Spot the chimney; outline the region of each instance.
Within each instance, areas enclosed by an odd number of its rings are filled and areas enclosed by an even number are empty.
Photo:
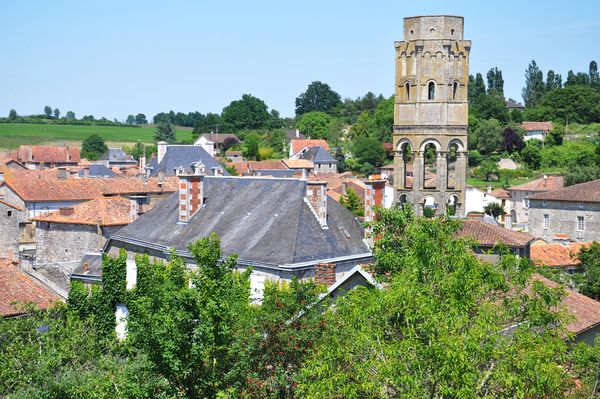
[[[179,199],[179,223],[185,224],[199,211],[203,204],[203,182],[204,174],[196,174],[190,175],[186,174],[178,175]]]
[[[146,166],[146,157],[145,155],[141,155],[139,159],[139,165],[140,171],[144,171],[144,169]]]
[[[68,177],[68,172],[66,169],[66,167],[58,167],[57,172],[57,178],[60,180],[66,180]]]
[[[383,206],[384,195],[386,180],[381,179],[381,175],[372,175],[365,182],[365,211],[364,222],[368,224],[373,222],[376,218],[374,207]],[[365,238],[370,246],[373,243],[372,230],[371,226],[367,225],[365,229]]]
[[[300,137],[300,134],[299,129],[295,129],[295,137],[298,138]]]
[[[512,215],[509,213],[508,213],[504,215],[504,221],[505,219],[504,226],[505,228],[511,230],[512,230],[513,226],[512,225]]]
[[[63,207],[59,208],[59,215],[64,216],[69,216],[74,214],[74,208],[72,207]]]
[[[318,284],[323,284],[328,286],[333,285],[336,281],[336,264],[320,263],[315,265],[315,282]]]
[[[545,188],[546,186],[547,188],[547,183],[548,177],[545,173],[543,176],[544,184],[543,182]]]
[[[157,143],[157,159],[158,163],[160,163],[164,157],[166,153],[167,149],[167,143],[163,141],[161,141]]]
[[[212,175],[215,176],[220,176],[220,168],[218,167],[213,167],[211,168],[212,170]]]
[[[342,191],[342,195],[346,195],[347,193],[347,181],[343,181],[341,187]]]
[[[131,197],[130,200],[130,222],[132,222],[136,220],[139,214],[139,204],[136,198]]]
[[[306,197],[305,197],[322,228],[327,230],[327,182],[321,181],[307,181],[306,184]]]

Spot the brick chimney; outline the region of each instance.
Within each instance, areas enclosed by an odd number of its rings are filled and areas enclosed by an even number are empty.
[[[306,199],[308,202],[319,223],[323,229],[327,229],[327,182],[321,181],[306,181]]]
[[[315,265],[315,282],[318,284],[323,284],[329,286],[336,282],[336,264],[320,263]]]
[[[186,223],[199,211],[203,204],[203,182],[204,174],[183,174],[178,176],[179,198],[179,223]]]
[[[164,157],[166,153],[167,149],[167,143],[163,141],[161,141],[157,143],[157,159],[158,163],[160,163]]]
[[[367,223],[372,223],[375,219],[375,214],[374,207],[383,206],[384,195],[386,180],[382,179],[380,175],[372,175],[365,182],[365,204],[364,221]],[[369,225],[365,230],[365,238],[371,246],[373,242],[372,229]]]
[[[138,217],[139,213],[139,204],[136,198],[131,198],[129,199],[130,203],[130,222],[131,222],[135,221]]]

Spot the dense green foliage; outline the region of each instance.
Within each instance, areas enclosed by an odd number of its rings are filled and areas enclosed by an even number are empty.
[[[89,160],[98,160],[108,149],[108,148],[103,139],[97,134],[93,134],[88,137],[83,141],[81,149],[81,156]]]
[[[169,144],[175,143],[176,139],[176,133],[175,126],[168,121],[166,121],[156,125],[156,129],[154,137],[155,142],[165,141]]]
[[[363,202],[356,192],[352,187],[348,187],[345,194],[340,197],[340,204],[344,206],[344,207],[352,212],[355,216],[360,217],[364,216],[364,209],[365,207]]]
[[[301,115],[310,112],[318,112],[331,113],[341,102],[341,98],[339,94],[332,90],[328,84],[318,81],[314,81],[308,86],[307,90],[298,96],[295,101],[296,109],[296,115]]]

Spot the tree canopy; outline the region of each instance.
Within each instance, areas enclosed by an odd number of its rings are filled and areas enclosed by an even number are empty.
[[[94,134],[87,137],[82,143],[81,156],[89,160],[97,160],[109,149],[100,135]]]
[[[227,128],[231,128],[234,133],[244,129],[259,129],[265,127],[270,118],[267,106],[264,101],[249,94],[244,94],[240,100],[234,100],[227,106],[223,110],[221,117]]]
[[[298,96],[295,101],[296,109],[296,115],[301,115],[310,112],[317,112],[332,113],[336,106],[341,105],[341,98],[339,94],[332,90],[328,84],[317,81],[313,81],[308,87],[306,91]]]

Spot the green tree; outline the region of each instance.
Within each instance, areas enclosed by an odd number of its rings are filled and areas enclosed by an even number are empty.
[[[596,88],[600,87],[600,75],[598,71],[598,66],[596,61],[591,61],[589,65],[589,74],[590,84],[591,86]]]
[[[473,106],[478,103],[480,99],[486,95],[486,90],[485,83],[481,74],[482,73],[477,73],[475,77],[470,74],[469,81],[469,87],[468,100],[470,105]]]
[[[477,137],[477,149],[483,154],[488,155],[498,150],[502,142],[501,127],[500,123],[494,119],[482,120],[473,134]]]
[[[563,125],[568,118],[569,123],[592,123],[600,121],[600,91],[591,87],[582,85],[571,85],[560,89],[556,89],[546,94],[540,101],[540,105],[549,111],[545,117],[549,120],[561,121]]]
[[[545,92],[545,87],[543,73],[539,68],[534,60],[532,60],[529,65],[525,73],[525,86],[522,91],[522,94],[526,107],[533,107],[537,105]]]
[[[134,125],[135,123],[135,118],[134,116],[130,114],[130,116],[129,114],[126,120],[126,124],[130,125]]]
[[[544,139],[545,144],[547,145],[554,146],[558,146],[562,144],[564,139],[565,131],[564,127],[560,126],[555,126],[548,134]]]
[[[52,111],[53,113],[52,107],[48,106],[45,106],[44,109],[44,113],[48,119],[52,117]]]
[[[208,113],[205,115],[200,115],[195,124],[193,131],[193,136],[194,140],[198,138],[201,134],[213,132],[218,132],[220,127],[223,123],[219,114],[212,113]]]
[[[487,160],[480,163],[482,164],[479,167],[479,171],[484,177],[486,182],[491,180],[493,176],[499,176],[499,169],[497,163],[492,160]]]
[[[109,149],[100,135],[92,134],[85,139],[82,144],[81,152],[81,156],[89,160],[97,160]]]
[[[260,160],[260,156],[259,151],[262,141],[260,135],[253,132],[246,135],[244,141],[242,148],[242,154],[245,159],[250,160]]]
[[[335,118],[323,112],[307,112],[298,117],[297,127],[302,133],[313,139],[329,139],[330,127]]]
[[[144,125],[148,124],[147,118],[146,118],[145,114],[141,113],[138,113],[135,117],[135,124],[140,125]]]
[[[570,166],[565,174],[564,181],[565,186],[569,186],[586,182],[598,179],[600,179],[600,168],[598,164],[590,165],[581,165],[575,164]]]
[[[167,121],[161,123],[156,126],[156,130],[154,134],[154,140],[157,142],[164,141],[171,144],[176,142],[176,131],[174,126],[171,122]]]
[[[18,116],[16,111],[15,109],[11,109],[9,112],[8,118],[11,120],[16,120]]]
[[[73,120],[77,119],[76,118],[76,116],[74,112],[72,111],[68,111],[66,114],[66,119]]]
[[[382,166],[385,159],[385,152],[381,143],[377,139],[370,137],[358,137],[354,142],[352,146],[352,153],[359,163],[360,164],[368,164],[375,167],[378,167]]]
[[[233,101],[223,109],[221,116],[223,122],[235,132],[245,129],[260,129],[266,127],[267,124],[271,116],[268,111],[268,108],[264,101],[249,94],[244,94],[240,100]]]
[[[563,295],[561,289],[550,289],[540,282],[533,282],[525,296],[526,283],[534,270],[525,259],[506,254],[498,264],[486,263],[473,255],[468,241],[454,239],[459,223],[453,220],[416,218],[406,209],[380,209],[373,231],[379,238],[375,244],[375,271],[388,282],[386,289],[356,288],[336,301],[335,311],[326,312],[325,330],[310,358],[305,362],[298,380],[299,384],[297,394],[301,397],[397,398],[488,397],[562,397],[572,382],[560,361],[567,356],[568,347],[565,341],[564,315],[555,309]]]
[[[360,198],[356,192],[352,187],[348,187],[345,194],[340,197],[340,204],[353,213],[355,216],[360,217],[364,216],[364,209],[365,207],[363,202]]]
[[[59,119],[60,115],[60,110],[57,108],[55,108],[53,112],[53,114],[55,119]]]
[[[301,115],[310,112],[322,112],[331,114],[336,107],[341,103],[341,98],[339,94],[332,90],[328,84],[317,81],[313,81],[308,87],[306,91],[298,96],[295,101],[296,111],[296,115]]]
[[[489,215],[496,219],[501,215],[502,215],[506,212],[505,211],[501,204],[500,204],[496,202],[491,202],[484,207],[484,212]]]
[[[493,94],[498,95],[503,98],[504,96],[504,81],[502,75],[502,71],[495,67],[488,71],[487,76],[487,80],[488,94]]]
[[[600,243],[595,242],[590,245],[585,247],[582,247],[577,255],[577,258],[580,263],[578,270],[581,274],[582,278],[579,287],[582,293],[596,300],[600,300]]]
[[[541,141],[536,139],[532,139],[527,141],[525,146],[521,152],[522,159],[531,169],[536,170],[540,169],[542,159],[541,152]]]

